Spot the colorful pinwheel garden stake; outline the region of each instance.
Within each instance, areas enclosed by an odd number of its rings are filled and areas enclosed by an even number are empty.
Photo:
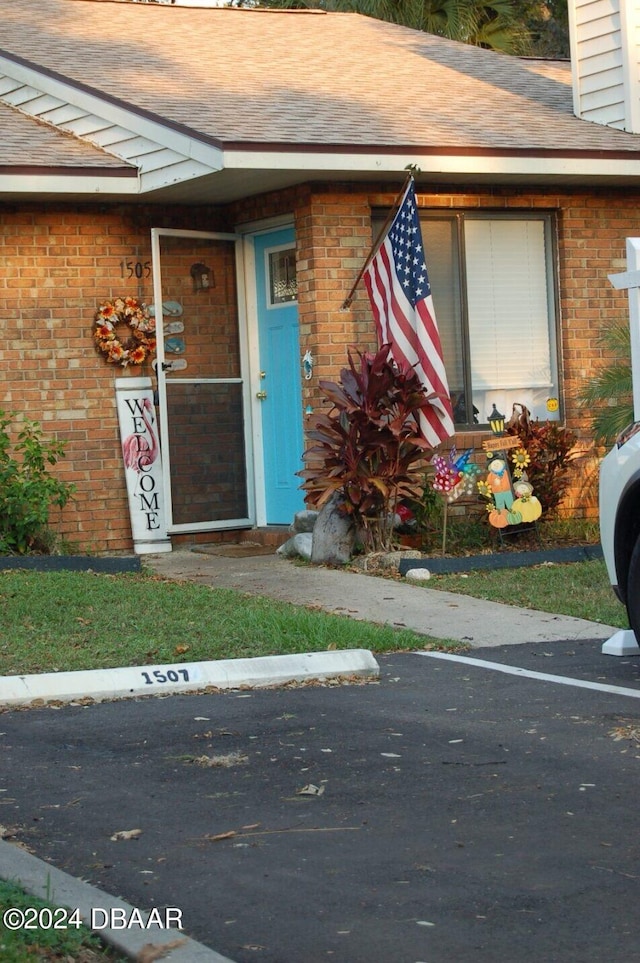
[[[447,459],[441,455],[435,455],[432,459],[432,463],[435,467],[436,471],[432,481],[432,486],[435,491],[446,497],[448,502],[452,502],[462,495],[468,493],[469,485],[469,478],[473,478],[476,473],[480,473],[481,469],[469,461],[473,451],[470,447],[462,455],[458,456],[456,448],[452,447]]]
[[[431,482],[433,490],[443,496],[443,526],[442,555],[446,553],[447,513],[447,506],[463,495],[471,496],[475,493],[477,476],[482,473],[481,467],[470,461],[474,449],[470,448],[458,456],[456,448],[452,447],[447,458],[437,453],[431,460],[436,470]]]
[[[460,480],[461,474],[450,461],[439,455],[437,455],[431,460],[436,470],[432,483],[433,489],[440,494],[449,496],[455,488]]]
[[[477,482],[478,476],[482,474],[482,469],[477,463],[469,461],[462,470],[462,477],[459,482],[456,489],[458,493],[457,497],[463,496],[470,497],[476,494],[477,488]]]

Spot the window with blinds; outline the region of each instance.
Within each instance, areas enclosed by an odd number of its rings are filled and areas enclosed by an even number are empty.
[[[553,215],[545,213],[487,213],[475,211],[435,212],[421,211],[421,222],[427,266],[457,429],[486,424],[493,404],[508,417],[514,403],[526,404],[535,419],[558,419],[561,415],[558,378],[555,259],[554,252]],[[385,219],[374,219],[373,232],[376,238]]]
[[[425,215],[421,220],[428,269],[457,427],[485,425],[493,405],[509,417],[514,403],[526,404],[535,419],[560,418],[558,377],[555,258],[553,252],[553,224],[552,215],[510,215],[461,212],[447,217]]]
[[[557,378],[555,368],[555,325],[551,319],[553,300],[549,296],[548,269],[545,238],[545,222],[541,220],[469,219],[465,221],[465,265],[472,396],[475,408],[490,411],[494,402],[508,415],[514,401],[539,409],[534,414],[547,417],[546,400],[557,395]]]

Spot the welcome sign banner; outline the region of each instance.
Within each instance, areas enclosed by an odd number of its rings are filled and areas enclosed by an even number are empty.
[[[172,551],[167,531],[164,504],[162,464],[151,379],[147,377],[117,379],[115,383],[117,407],[133,540],[136,554]]]

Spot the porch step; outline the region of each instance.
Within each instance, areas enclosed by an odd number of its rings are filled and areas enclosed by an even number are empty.
[[[291,532],[288,526],[269,526],[262,528],[257,528],[245,530],[238,534],[237,543],[241,545],[244,544],[258,544],[265,547],[270,546],[277,548],[288,540],[291,536]]]
[[[288,526],[283,525],[249,529],[229,530],[222,532],[216,532],[202,533],[198,535],[172,535],[172,541],[175,545],[184,544],[195,546],[251,546],[272,547],[274,551],[292,536]]]

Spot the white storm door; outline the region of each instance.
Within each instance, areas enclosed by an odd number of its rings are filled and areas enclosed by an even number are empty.
[[[251,434],[241,238],[237,235],[194,231],[152,229],[152,260],[158,343],[156,367],[168,533],[208,531],[229,528],[248,527],[254,524],[254,502]]]

